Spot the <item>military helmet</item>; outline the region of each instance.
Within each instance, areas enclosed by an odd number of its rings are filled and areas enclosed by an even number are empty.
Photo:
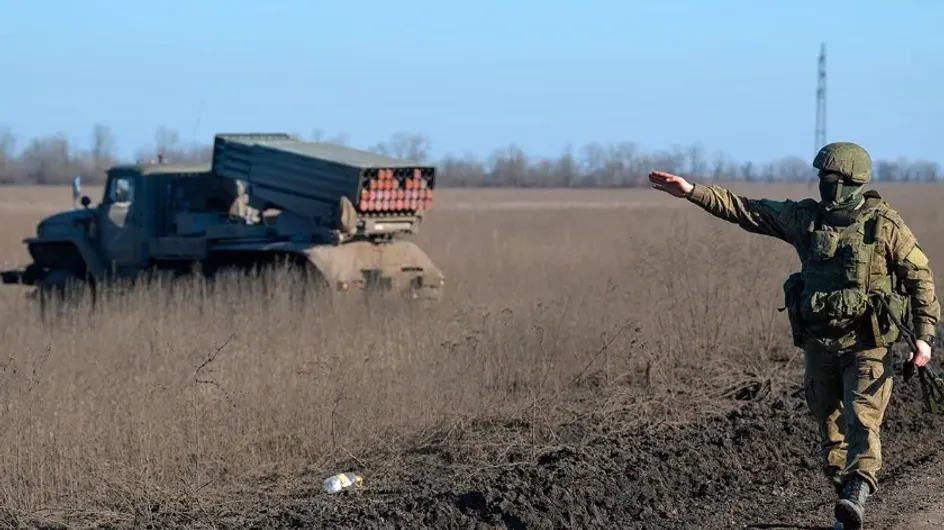
[[[871,157],[865,149],[856,143],[848,142],[835,142],[823,146],[814,158],[813,167],[820,170],[821,175],[826,172],[834,172],[842,176],[849,183],[860,185],[868,183],[871,179],[871,170],[872,164]]]

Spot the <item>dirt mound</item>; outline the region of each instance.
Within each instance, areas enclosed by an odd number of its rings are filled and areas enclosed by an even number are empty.
[[[373,476],[369,467],[363,472],[375,486],[358,494],[331,497],[318,494],[274,506],[247,519],[240,513],[240,524],[289,527],[303,524],[317,527],[400,528],[538,529],[553,528],[674,528],[725,529],[749,527],[770,528],[801,524],[826,525],[831,517],[831,489],[819,473],[816,438],[797,387],[791,391],[759,403],[731,403],[732,411],[679,425],[642,425],[637,428],[598,428],[592,415],[558,426],[561,433],[579,433],[580,441],[542,448],[531,455],[526,447],[507,445],[501,452],[469,449],[477,439],[482,447],[500,447],[501,441],[524,436],[532,426],[526,423],[480,426],[464,435],[464,444],[428,443],[401,457],[396,474]],[[937,420],[921,412],[916,383],[900,389],[885,425],[887,484],[936,455]]]
[[[524,448],[508,451],[503,455],[458,450],[453,444],[431,444],[404,456],[395,476],[373,476],[369,469],[363,472],[375,486],[359,494],[331,497],[320,495],[284,503],[246,519],[240,514],[241,524],[288,527],[301,523],[318,527],[399,528],[508,528],[512,529],[573,528],[731,528],[731,523],[757,516],[766,505],[789,496],[806,494],[815,474],[814,434],[802,411],[802,403],[795,399],[778,399],[768,403],[749,404],[739,410],[686,425],[647,426],[637,430],[599,432],[585,420],[561,426],[562,430],[596,432],[583,442],[543,448],[531,457]],[[521,435],[531,427],[525,423],[480,430],[466,435],[493,447],[514,428]]]

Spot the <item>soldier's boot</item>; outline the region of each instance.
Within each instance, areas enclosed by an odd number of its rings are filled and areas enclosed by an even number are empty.
[[[863,524],[865,508],[865,503],[870,492],[869,484],[859,476],[854,476],[845,482],[843,488],[840,498],[835,505],[834,512],[836,519],[843,525],[842,528],[846,530],[861,529]]]
[[[835,493],[837,497],[841,497],[844,487],[843,489],[843,484],[838,482],[834,482],[833,485],[835,492]]]

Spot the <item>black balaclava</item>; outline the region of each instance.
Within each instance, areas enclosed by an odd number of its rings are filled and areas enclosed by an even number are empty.
[[[853,208],[857,206],[860,200],[863,189],[862,185],[851,184],[841,177],[834,182],[827,182],[822,178],[826,174],[822,171],[820,174],[819,189],[822,206],[827,210],[843,210]]]

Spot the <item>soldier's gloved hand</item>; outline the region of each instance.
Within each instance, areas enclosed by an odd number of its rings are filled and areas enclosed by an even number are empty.
[[[653,188],[664,191],[676,197],[684,197],[692,193],[694,186],[682,177],[664,172],[654,171],[649,174],[649,180]]]
[[[917,357],[914,356],[914,352],[909,352],[908,360],[911,361],[913,358],[915,366],[922,367],[928,364],[931,358],[931,348],[929,344],[923,340],[919,339],[916,342],[918,353]]]

